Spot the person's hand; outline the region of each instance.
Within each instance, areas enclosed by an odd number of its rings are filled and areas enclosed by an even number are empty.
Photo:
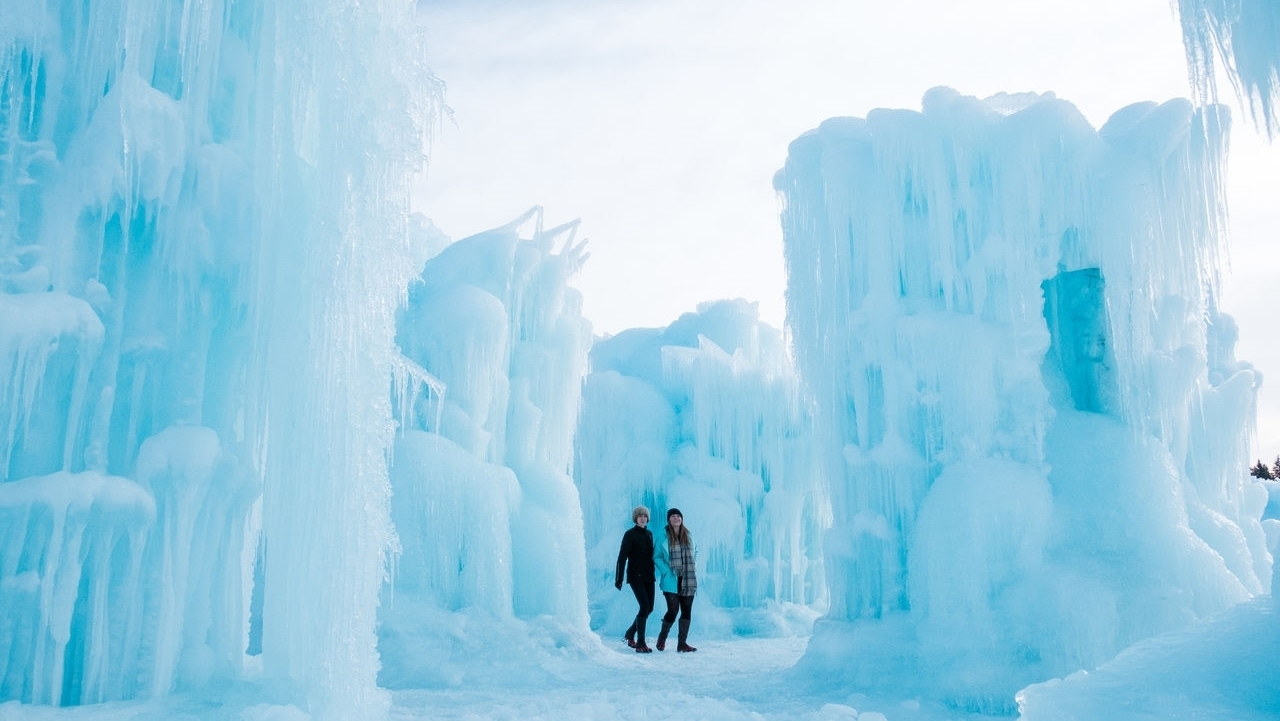
[[[617,580],[614,585],[617,590],[621,590],[622,586],[622,580]]]

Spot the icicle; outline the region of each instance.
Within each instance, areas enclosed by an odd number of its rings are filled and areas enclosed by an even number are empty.
[[[1247,105],[1256,124],[1272,138],[1280,131],[1280,52],[1277,48],[1277,38],[1280,34],[1280,7],[1270,0],[1178,0],[1174,4],[1180,18],[1187,61],[1194,90],[1202,103],[1218,103],[1215,64],[1221,63],[1242,104]]]

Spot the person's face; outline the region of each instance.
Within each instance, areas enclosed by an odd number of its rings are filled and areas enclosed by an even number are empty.
[[[677,530],[681,527],[682,523],[682,516],[678,515],[673,515],[668,517],[668,523],[672,528]]]
[[[649,516],[645,514],[637,514],[635,521],[636,525],[642,528],[646,527],[649,520]]]

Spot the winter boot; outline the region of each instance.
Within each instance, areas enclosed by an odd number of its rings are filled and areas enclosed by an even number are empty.
[[[653,650],[649,647],[648,648],[645,638],[646,623],[647,619],[638,616],[635,626],[636,632],[634,646],[637,653],[649,653]]]
[[[698,649],[687,644],[687,637],[690,624],[690,619],[686,618],[679,619],[677,652],[694,652]]]
[[[665,651],[666,642],[672,623],[664,620],[661,624],[661,628],[657,640],[656,645],[657,651]]]
[[[624,640],[629,648],[636,648],[635,635],[637,630],[636,623],[634,622],[627,630],[624,635]]]

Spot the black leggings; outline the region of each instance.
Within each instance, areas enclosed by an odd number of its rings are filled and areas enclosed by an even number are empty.
[[[667,604],[667,610],[662,620],[664,624],[671,624],[675,622],[678,610],[682,620],[687,620],[691,618],[691,612],[694,596],[682,596],[675,593],[664,592],[664,596]]]
[[[655,584],[653,581],[630,584],[639,606],[638,617],[646,618],[652,613],[655,602]]]
[[[641,642],[645,640],[646,625],[647,617],[652,613],[655,599],[655,581],[639,582],[630,584],[639,606],[639,612],[624,635],[628,639],[635,639]]]

